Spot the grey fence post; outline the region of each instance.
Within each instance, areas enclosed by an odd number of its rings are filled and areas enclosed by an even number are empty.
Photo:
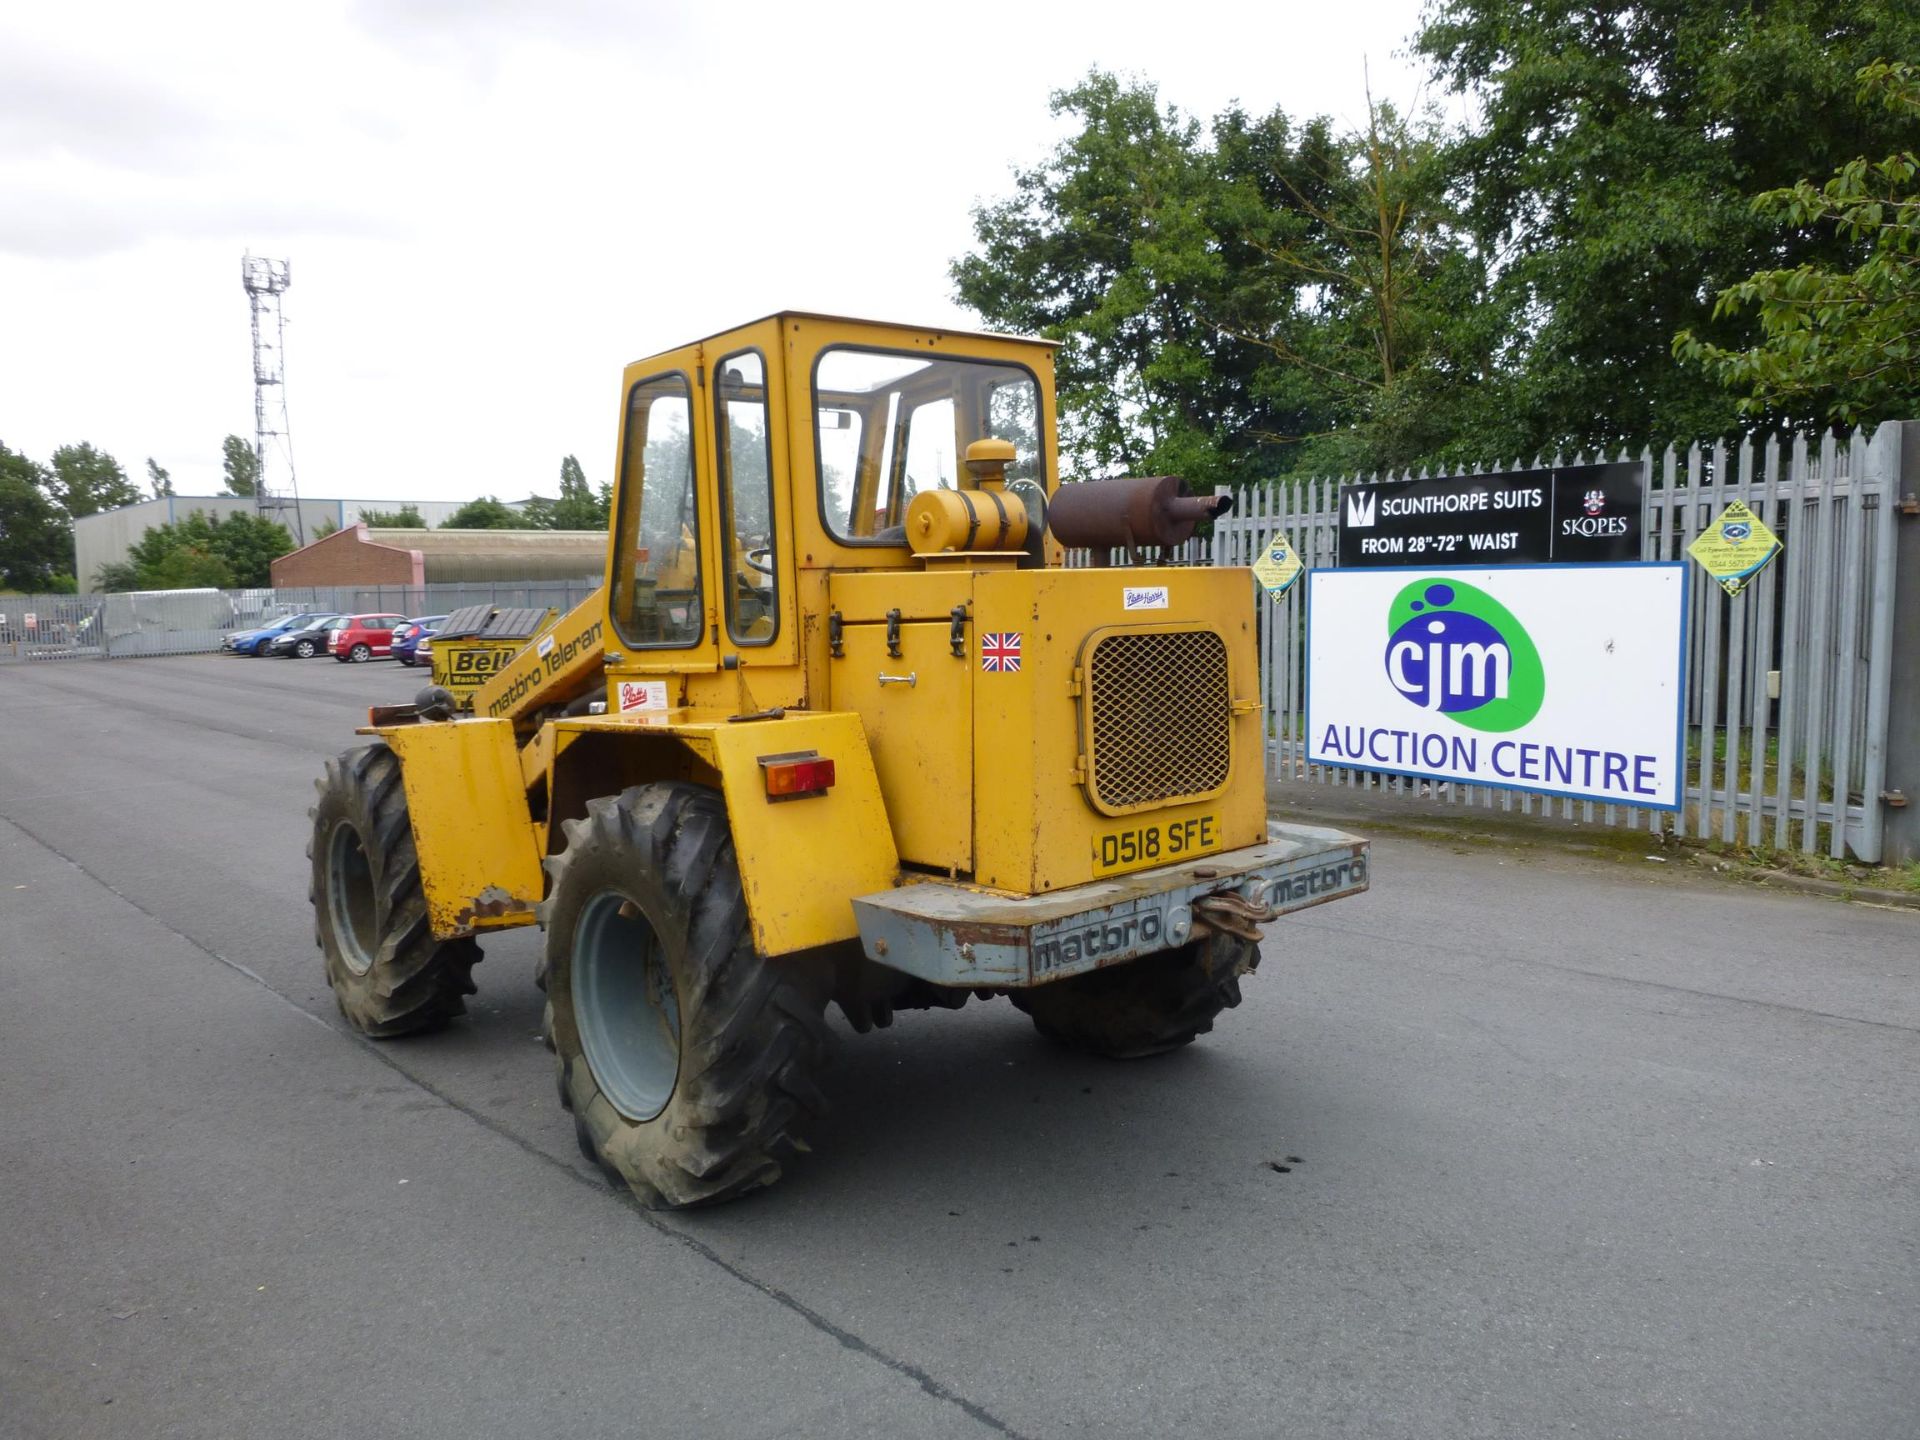
[[[1867,808],[1879,807],[1884,820],[1882,861],[1901,865],[1920,860],[1920,421],[1882,425],[1880,433],[1892,441],[1896,451],[1891,460],[1899,483],[1890,487],[1888,523],[1894,527],[1888,679],[1887,728],[1883,792],[1864,795]]]

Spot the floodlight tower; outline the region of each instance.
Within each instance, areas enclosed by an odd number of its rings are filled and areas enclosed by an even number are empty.
[[[243,255],[243,287],[250,299],[255,393],[255,495],[258,514],[268,519],[278,515],[289,523],[297,544],[305,543],[291,448],[283,359],[284,331],[280,297],[290,285],[290,261],[247,255]],[[278,482],[276,471],[284,468],[284,482]],[[275,398],[270,404],[270,388]]]

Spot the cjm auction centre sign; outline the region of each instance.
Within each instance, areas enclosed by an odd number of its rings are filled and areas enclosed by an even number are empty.
[[[1683,562],[1457,568],[1327,569],[1308,573],[1308,763],[1400,774],[1662,809],[1679,809],[1684,783],[1681,725],[1688,570]]]

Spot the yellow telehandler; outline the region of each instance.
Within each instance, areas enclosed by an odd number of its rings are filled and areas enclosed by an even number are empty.
[[[461,1012],[485,931],[539,924],[546,1032],[584,1152],[655,1207],[730,1199],[778,1178],[819,1108],[831,1003],[861,1032],[901,1010],[1006,995],[1051,1039],[1116,1058],[1172,1051],[1207,1031],[1257,964],[1260,923],[1367,887],[1366,842],[1331,831],[1268,821],[1253,581],[1246,570],[1165,563],[1223,499],[1193,497],[1171,476],[1057,484],[1052,346],[1043,341],[782,313],[653,357],[625,370],[605,585],[544,629],[472,691],[471,717],[441,688],[371,713],[366,744],[327,764],[312,817],[312,903],[329,982],[348,1021],[376,1038],[430,1028]]]

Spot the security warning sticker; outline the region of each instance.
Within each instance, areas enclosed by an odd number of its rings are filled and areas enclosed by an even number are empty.
[[[1304,563],[1284,533],[1275,533],[1252,566],[1255,577],[1274,601],[1280,600],[1303,572]]]
[[[619,681],[617,692],[619,713],[626,714],[637,712],[662,712],[669,709],[666,681]]]
[[[1779,539],[1743,502],[1736,500],[1727,507],[1688,548],[1689,554],[1705,568],[1730,596],[1738,594],[1783,548]]]

